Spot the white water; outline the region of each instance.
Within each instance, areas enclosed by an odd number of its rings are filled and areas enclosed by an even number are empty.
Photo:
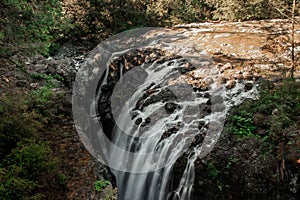
[[[120,102],[117,99],[118,93],[124,89],[130,91],[127,96],[123,97],[123,106],[119,109],[113,110],[114,117],[117,125],[114,130],[112,140],[115,145],[111,150],[109,161],[114,166],[118,166],[117,169],[127,169],[125,170],[112,170],[116,177],[119,195],[119,199],[124,200],[166,200],[170,198],[172,193],[172,200],[191,200],[195,175],[195,168],[194,164],[196,159],[205,157],[213,148],[219,137],[222,131],[226,116],[229,110],[232,106],[240,104],[246,98],[253,98],[257,92],[255,87],[249,91],[243,91],[244,83],[238,83],[232,90],[226,89],[225,85],[219,83],[220,75],[216,66],[212,63],[200,65],[201,59],[199,58],[196,71],[199,73],[205,73],[205,77],[212,77],[213,83],[209,86],[209,90],[204,92],[194,92],[192,87],[187,84],[170,84],[170,82],[180,79],[180,75],[176,69],[183,65],[184,61],[180,59],[167,61],[161,64],[154,63],[150,64],[144,64],[129,71],[122,76],[115,87],[113,94],[111,98],[112,104],[112,110]],[[165,110],[166,102],[159,101],[148,105],[141,109],[135,109],[138,102],[145,92],[152,90],[155,91],[143,101],[144,103],[151,97],[168,88],[177,98],[168,101],[178,105],[174,112],[169,113]],[[189,153],[186,169],[182,175],[175,174],[182,177],[178,187],[175,191],[170,191],[170,177],[172,173],[172,169],[177,159],[185,152]],[[203,95],[208,93],[212,101],[211,112],[203,116],[199,106],[206,103],[209,99],[208,95]],[[177,132],[161,139],[164,133],[170,127],[177,127]],[[197,135],[201,135],[205,136],[204,141],[191,147],[191,145]],[[141,74],[142,80],[139,85],[131,85],[131,80]],[[199,122],[205,121],[205,125],[199,129]],[[135,122],[138,118],[142,118],[141,123],[137,124]],[[103,82],[107,84],[108,71]],[[224,100],[213,102],[213,99],[220,99]],[[132,113],[135,113],[136,117],[132,120]],[[115,53],[111,58],[121,54]],[[149,119],[146,125],[142,124]],[[121,67],[120,71],[125,70]]]

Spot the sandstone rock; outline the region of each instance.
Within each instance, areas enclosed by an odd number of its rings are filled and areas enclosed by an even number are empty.
[[[229,89],[231,89],[235,87],[236,86],[236,82],[233,80],[229,80],[226,84],[226,88]]]
[[[244,71],[242,75],[243,75],[243,78],[247,80],[251,80],[253,75],[252,73],[248,71]]]

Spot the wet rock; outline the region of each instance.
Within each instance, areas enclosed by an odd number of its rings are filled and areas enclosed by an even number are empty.
[[[173,102],[169,102],[165,104],[165,109],[167,112],[167,113],[171,114],[172,113],[179,107],[178,104],[177,104]]]
[[[199,121],[198,128],[200,130],[204,127],[205,123],[205,121]]]
[[[224,102],[222,101],[224,101],[222,96],[218,95],[214,95],[216,96],[211,96],[210,100],[211,102],[211,104],[219,104]]]
[[[191,147],[194,147],[200,144],[202,144],[205,138],[205,135],[201,134],[197,134],[194,138],[192,142]]]
[[[150,117],[146,118],[141,124],[141,127],[143,127],[151,123],[151,118]]]
[[[107,92],[111,89],[109,85],[107,84],[103,85],[101,87],[101,92],[103,92],[103,93]]]
[[[142,122],[143,121],[142,118],[138,118],[135,122],[136,125],[140,125]]]
[[[177,97],[172,91],[168,89],[165,89],[163,90],[156,95],[153,95],[148,98],[145,102],[142,107],[149,106],[147,105],[153,104],[157,102],[166,102],[172,100],[176,100],[177,98]]]
[[[247,82],[244,87],[244,90],[247,91],[251,90],[253,88],[253,84],[248,82]]]
[[[223,112],[224,111],[226,107],[225,108],[225,104],[221,103],[215,103],[217,104],[213,104],[211,108],[211,111],[214,112]]]
[[[208,77],[204,79],[204,84],[207,86],[211,85],[214,81],[211,77]]]
[[[211,113],[211,105],[209,105],[202,103],[204,104],[200,104],[199,107],[199,117],[202,118],[205,116],[206,116]]]
[[[206,98],[210,98],[211,95],[208,93],[204,93],[203,97]]]
[[[236,71],[238,72],[235,72],[233,76],[234,78],[239,80],[243,78],[243,76],[241,72],[240,71]]]
[[[182,125],[179,121],[179,123],[168,125],[166,125],[167,129],[162,135],[160,141],[169,137],[174,134],[175,134],[179,131],[182,126]]]

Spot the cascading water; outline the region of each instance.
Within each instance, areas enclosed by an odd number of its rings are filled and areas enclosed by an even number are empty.
[[[80,136],[86,146],[95,157],[110,166],[116,178],[119,196],[120,200],[188,200],[192,199],[194,176],[195,160],[204,157],[212,150],[222,131],[226,116],[231,107],[239,104],[246,98],[254,98],[257,88],[245,89],[245,81],[236,81],[234,87],[229,87],[221,82],[219,67],[206,55],[190,56],[172,55],[170,45],[156,45],[163,40],[168,40],[169,44],[183,36],[168,39],[161,35],[151,38],[138,36],[134,42],[128,40],[134,36],[116,37],[99,46],[97,50],[101,54],[92,53],[85,66],[77,77],[73,100],[78,105],[83,104],[73,111],[75,117],[77,117],[76,126]],[[172,190],[171,175],[175,163],[184,153],[189,154],[185,170],[176,190]],[[121,44],[116,44],[120,38],[127,43]],[[189,52],[186,48],[181,48],[182,52]],[[135,47],[137,40],[139,45]]]

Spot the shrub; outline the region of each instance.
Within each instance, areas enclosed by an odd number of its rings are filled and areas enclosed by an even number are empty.
[[[7,156],[5,161],[7,166],[17,166],[22,170],[17,174],[21,177],[28,179],[35,179],[39,176],[41,172],[49,173],[55,171],[56,164],[54,160],[49,159],[51,156],[51,150],[48,144],[43,142],[39,142],[33,138],[24,139],[18,143],[16,148],[12,150],[12,152]]]
[[[31,92],[26,100],[26,104],[32,109],[33,109],[38,113],[42,115],[45,122],[49,122],[52,120],[49,120],[50,115],[49,110],[53,107],[55,103],[55,99],[59,96],[58,94],[53,92],[53,89],[59,86],[59,82],[56,81],[58,80],[62,80],[64,79],[60,76],[56,74],[57,75],[47,75],[38,73],[34,73],[31,75],[31,79],[38,80],[43,86],[36,90],[31,91]]]
[[[0,33],[0,43],[1,47],[0,49],[1,55],[9,57],[10,56],[17,53],[29,54],[40,53],[46,56],[49,56],[49,51],[54,45],[53,44],[63,36],[63,38],[70,27],[68,24],[68,20],[62,16],[62,8],[60,0],[52,0],[44,1],[34,0],[30,1],[24,0],[3,0],[0,4],[1,8]]]
[[[37,135],[38,130],[42,128],[41,116],[33,110],[29,110],[27,105],[24,102],[24,95],[11,96],[13,97],[4,96],[0,97],[0,157],[0,162],[6,154],[9,154],[12,149],[15,148],[17,143],[23,138],[33,137]]]
[[[38,192],[41,187],[46,187],[39,182],[42,176],[47,176],[51,174],[63,176],[58,172],[57,165],[57,161],[52,155],[50,147],[48,144],[39,140],[38,133],[43,127],[43,117],[25,104],[26,95],[22,94],[15,94],[11,97],[5,96],[0,96],[0,169],[0,199],[11,200],[24,200],[29,199],[33,200],[42,199],[43,195]],[[60,185],[60,180],[56,178],[50,182],[58,181]]]
[[[95,182],[95,187],[96,191],[101,191],[109,185],[111,184],[109,181],[105,180],[99,180]]]
[[[291,16],[290,14],[291,6],[291,2],[286,0],[281,0],[277,1],[271,0],[256,0],[252,1],[238,0],[214,0],[210,1],[206,1],[207,3],[215,8],[215,10],[213,13],[213,19],[226,20],[234,21],[241,20],[267,19],[274,18],[286,18],[286,16]]]
[[[56,166],[56,162],[52,159],[50,147],[45,143],[39,142],[35,139],[31,138],[32,139],[24,139],[18,143],[16,148],[8,155],[6,157],[0,169],[1,177],[0,192],[1,190],[0,199],[12,200],[35,199],[40,199],[41,194],[33,192],[40,186],[37,180],[41,173],[49,173],[57,171]]]
[[[300,115],[300,82],[296,82],[295,80],[291,80],[287,79],[275,87],[270,87],[270,84],[265,84],[262,88],[260,92],[260,97],[258,100],[242,105],[238,107],[236,112],[233,113],[229,120],[230,128],[233,133],[240,136],[244,136],[257,135],[256,128],[264,129],[272,141],[277,141],[284,139],[283,137],[290,129],[296,125],[299,119]],[[268,117],[264,123],[254,125],[254,114],[260,114]]]
[[[0,182],[0,199],[11,200],[16,200],[27,199],[31,196],[32,192],[37,185],[34,181],[18,177],[18,172],[23,170],[18,167],[12,165],[8,171],[6,168],[0,168],[1,177]]]
[[[252,114],[244,110],[241,110],[241,111],[231,117],[231,130],[233,133],[242,137],[243,136],[249,136],[254,135],[256,130],[256,126],[253,123]]]
[[[180,23],[184,23],[197,22],[201,20],[206,19],[210,17],[210,8],[207,4],[205,0],[190,0],[192,1],[178,0],[173,1],[167,0],[159,0],[152,3],[147,4],[147,12],[151,15],[157,16],[160,22],[162,23],[159,25],[170,25]]]

